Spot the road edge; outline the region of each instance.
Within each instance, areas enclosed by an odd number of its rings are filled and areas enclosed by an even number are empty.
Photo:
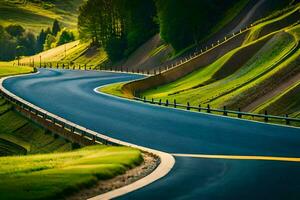
[[[126,146],[139,149],[139,150],[143,151],[157,155],[160,159],[160,163],[153,172],[143,178],[136,181],[128,185],[94,197],[90,198],[90,200],[106,199],[110,199],[118,197],[134,191],[146,186],[162,178],[168,174],[174,166],[175,162],[175,158],[171,154],[164,152],[144,147],[118,140],[96,132],[85,128],[78,125],[72,122],[60,117],[41,108],[19,97],[13,93],[9,91],[3,86],[3,82],[8,79],[17,77],[35,75],[40,74],[39,70],[38,72],[29,74],[23,74],[4,77],[0,78],[0,90],[5,93],[11,97],[16,99],[30,107],[45,113],[66,123],[79,128],[83,128],[89,133],[98,137],[102,138],[102,139],[118,145]]]

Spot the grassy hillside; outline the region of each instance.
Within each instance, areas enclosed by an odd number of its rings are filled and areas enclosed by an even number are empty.
[[[214,107],[221,107],[225,105],[235,109],[243,105],[239,101],[247,102],[245,96],[252,95],[250,89],[253,90],[254,87],[261,84],[268,79],[272,79],[281,68],[287,67],[284,63],[286,59],[295,54],[298,46],[299,39],[297,36],[299,26],[287,28],[294,12],[299,16],[299,7],[293,11],[257,25],[253,27],[243,46],[229,52],[219,59],[210,65],[169,84],[145,92],[141,94],[150,98],[172,99],[176,99],[180,102],[185,102],[189,101],[193,104],[210,104]],[[251,55],[248,47],[256,45],[255,55],[250,58],[246,58],[239,55],[235,62],[231,62],[234,56],[247,48],[246,52]],[[259,36],[264,34],[265,30],[274,31],[269,35],[262,37]],[[249,60],[245,63],[237,63],[241,60]],[[269,40],[264,44],[260,41]],[[273,25],[280,20],[277,26]],[[264,45],[258,45],[259,42]],[[282,26],[283,22],[286,27]],[[220,76],[218,78],[218,72]]]
[[[25,66],[16,66],[17,63],[15,61],[15,65],[13,62],[8,63],[6,62],[0,62],[0,78],[6,76],[14,75],[19,74],[29,73],[33,71],[33,68]]]
[[[75,151],[64,153],[48,154],[24,156],[6,157],[0,158],[0,199],[61,199],[71,193],[77,192],[82,188],[91,186],[99,180],[103,180],[111,178],[117,175],[122,174],[127,170],[141,163],[143,160],[139,151],[128,147],[110,147],[98,145],[84,148]]]
[[[34,154],[38,153],[61,152],[72,150],[72,143],[68,142],[61,138],[56,137],[47,132],[43,129],[36,125],[30,122],[25,118],[19,114],[11,110],[11,105],[7,103],[4,99],[0,99],[0,156],[15,155]]]
[[[20,60],[20,62],[25,63],[29,63],[33,60],[35,61],[35,65],[38,66],[41,58],[42,63],[46,62],[50,62],[57,63],[55,62],[67,63],[82,64],[80,65],[86,64],[89,66],[95,67],[96,66],[105,63],[107,60],[107,55],[103,49],[95,47],[91,47],[89,42],[85,42],[76,41],[63,45],[62,45],[52,49],[48,50],[36,55],[28,57],[25,57]]]
[[[84,0],[49,0],[45,1],[39,0],[0,0],[0,24],[5,26],[11,24],[19,24],[35,32],[40,32],[41,28],[45,28],[50,27],[54,20],[57,19],[63,23],[68,28],[75,29],[77,25],[78,8]]]
[[[295,92],[289,92],[285,95],[282,95],[287,89],[293,86],[300,74],[299,63],[299,32],[300,28],[299,21],[299,13],[300,5],[298,5],[285,9],[259,21],[250,30],[242,42],[242,45],[227,52],[225,48],[223,50],[223,55],[210,64],[205,66],[199,66],[197,70],[170,83],[156,87],[139,94],[148,98],[167,100],[171,101],[175,99],[180,103],[190,102],[192,105],[209,104],[213,107],[220,108],[224,106],[231,109],[239,109],[246,110],[250,109],[249,105],[257,108],[255,112],[263,112],[266,107],[272,114],[291,114],[295,116],[299,112],[298,101],[293,101],[296,97],[290,97]],[[120,96],[124,95],[120,89],[123,86],[119,84],[115,86],[109,86],[100,90]],[[275,112],[276,108],[274,103],[268,103],[271,98],[273,102],[280,103],[279,99],[293,105],[286,109]],[[168,80],[168,73],[163,74],[158,77]],[[144,81],[139,81],[140,86]],[[180,67],[184,70],[184,64]],[[263,108],[258,106],[264,104]],[[263,97],[267,99],[260,99]]]
[[[280,94],[274,97],[257,108],[253,111],[260,113],[265,111],[263,110],[267,110],[277,115],[288,114],[292,117],[300,117],[300,81],[298,81],[298,82],[287,90]]]

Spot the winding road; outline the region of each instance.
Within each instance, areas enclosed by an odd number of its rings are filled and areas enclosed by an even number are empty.
[[[142,78],[140,75],[120,73],[102,72],[40,69],[40,74],[18,77],[7,79],[3,84],[6,89],[28,101],[50,112],[82,126],[120,140],[173,154],[176,160],[175,166],[167,176],[143,188],[118,198],[121,199],[223,199],[252,199],[286,199],[300,199],[300,158],[300,129],[254,122],[206,114],[173,109],[131,101],[94,92],[95,88],[99,86],[122,81],[127,81]]]

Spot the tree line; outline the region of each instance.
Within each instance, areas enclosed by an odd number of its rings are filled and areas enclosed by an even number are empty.
[[[75,40],[74,34],[70,31],[64,28],[62,29],[58,21],[54,20],[52,27],[47,28],[46,30],[42,29],[38,36],[35,36],[34,33],[30,32],[20,25],[10,25],[6,27],[0,26],[0,60],[4,61],[8,61],[16,59],[22,56],[30,56],[43,51]]]
[[[115,61],[119,60],[127,56],[139,46],[153,35],[159,32],[164,41],[172,45],[175,51],[179,51],[192,44],[196,44],[206,36],[210,34],[216,23],[222,19],[227,11],[235,4],[243,0],[152,0],[88,0],[80,7],[80,14],[78,20],[78,26],[81,39],[91,39],[93,43],[104,48],[108,54],[110,60]]]
[[[78,20],[78,26],[79,34],[81,39],[91,39],[93,43],[102,47],[105,49],[109,57],[113,62],[123,58],[124,56],[128,56],[133,51],[147,39],[151,36],[158,32],[158,26],[154,19],[156,15],[155,3],[151,0],[88,0],[84,5],[80,7],[80,14]]]

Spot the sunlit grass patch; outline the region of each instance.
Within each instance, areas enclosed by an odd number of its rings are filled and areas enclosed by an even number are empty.
[[[0,158],[0,199],[48,199],[59,198],[70,193],[75,192],[84,187],[93,185],[96,181],[110,178],[123,173],[128,169],[140,164],[143,160],[140,151],[126,147],[111,147],[99,145],[95,146],[87,147],[72,152],[51,154],[23,156],[5,157]]]

